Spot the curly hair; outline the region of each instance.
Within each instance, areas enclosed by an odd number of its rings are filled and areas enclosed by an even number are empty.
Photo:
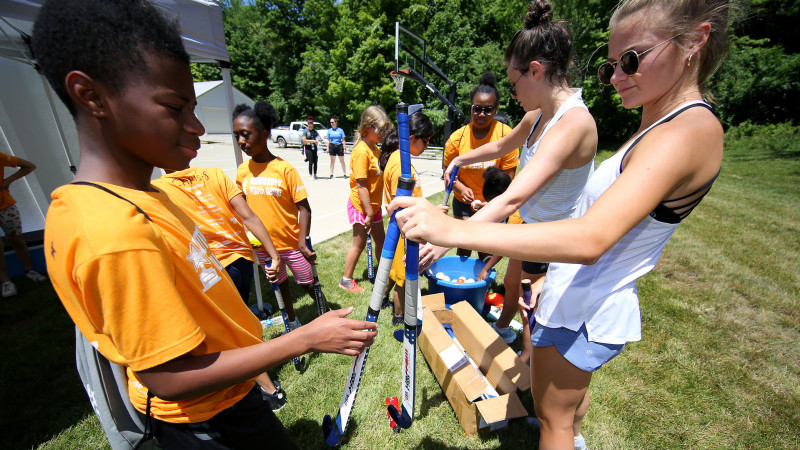
[[[270,131],[277,121],[277,112],[271,104],[263,100],[258,100],[252,108],[246,104],[238,104],[234,109],[232,117],[235,121],[236,117],[243,116],[252,119],[256,127],[263,131]]]
[[[65,83],[66,75],[72,71],[81,71],[116,92],[121,92],[129,78],[149,71],[143,52],[151,51],[174,58],[188,65],[190,59],[182,44],[179,25],[176,20],[169,20],[150,2],[143,0],[49,0],[40,9],[34,26],[31,47],[40,69],[72,115],[76,115],[76,109],[68,95]]]

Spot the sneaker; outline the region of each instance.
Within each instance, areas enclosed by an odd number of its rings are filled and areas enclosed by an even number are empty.
[[[281,409],[285,406],[287,401],[285,393],[278,382],[274,381],[273,383],[276,388],[275,392],[269,393],[262,387],[260,388],[262,393],[262,398],[269,403],[270,406],[273,411],[277,411]]]
[[[290,321],[287,323],[289,332],[290,331],[292,331],[301,327],[302,325],[299,321],[298,317],[297,319],[296,317],[294,321]]]
[[[576,437],[574,437],[574,449],[577,450],[588,450],[584,437],[580,434]]]
[[[364,288],[359,286],[354,279],[347,281],[343,279],[339,282],[339,287],[349,292],[354,293],[359,293],[365,290]]]
[[[329,177],[329,179],[334,179],[332,178],[334,177],[332,173]]]
[[[383,298],[381,306],[381,309],[392,308],[393,308],[394,304],[389,298],[389,296],[387,296]]]
[[[404,316],[400,315],[402,316],[393,316],[392,320],[392,324],[393,326],[402,325],[404,324]]]
[[[41,282],[47,280],[47,278],[34,270],[30,270],[25,273],[26,277],[31,280],[37,282]]]
[[[13,282],[4,282],[1,287],[2,291],[2,297],[6,298],[17,294],[17,290]]]
[[[507,344],[512,344],[515,340],[517,336],[516,332],[510,327],[501,328],[497,328],[496,322],[491,324],[491,326],[498,334],[503,340]]]

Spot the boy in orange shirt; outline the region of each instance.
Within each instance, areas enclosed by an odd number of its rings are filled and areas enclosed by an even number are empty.
[[[182,45],[178,24],[165,19],[157,8],[145,1],[121,0],[51,0],[41,6],[34,28],[32,46],[43,73],[76,120],[82,159],[73,183],[54,190],[45,228],[46,257],[52,283],[74,323],[101,354],[126,369],[130,401],[141,414],[148,410],[153,433],[163,447],[261,448],[267,442],[281,448],[297,447],[254,385],[253,379],[268,369],[311,350],[356,355],[373,342],[377,325],[366,321],[343,319],[352,309],[329,312],[310,325],[264,343],[260,323],[240,299],[236,289],[195,224],[165,193],[150,186],[153,166],[176,170],[185,168],[196,155],[204,129],[193,113],[196,103],[188,56]]]

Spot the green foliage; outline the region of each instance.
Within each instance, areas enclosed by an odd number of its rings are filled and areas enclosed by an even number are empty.
[[[401,95],[395,94],[389,72],[393,68],[394,24],[395,20],[428,40],[428,55],[457,85],[456,104],[465,112],[470,106],[469,92],[484,71],[494,71],[501,83],[500,107],[516,124],[525,112],[502,88],[508,86],[502,51],[522,24],[529,0],[229,0],[223,3],[223,16],[234,85],[253,98],[271,100],[284,123],[312,114],[324,118],[337,113],[342,127],[351,135],[365,106],[379,104],[392,114],[396,101],[424,102],[440,134],[433,139],[433,145],[441,145],[446,112],[441,102],[424,87],[408,80]],[[718,104],[717,111],[726,127],[748,120],[753,123],[798,122],[798,75],[800,67],[798,28],[794,25],[800,6],[796,0],[742,0],[744,13],[732,27],[732,49],[726,62],[709,82],[709,89]],[[566,20],[573,37],[575,52],[572,85],[583,88],[583,97],[597,121],[601,142],[611,145],[627,138],[638,126],[640,111],[623,109],[614,88],[601,86],[594,75],[599,64],[607,58],[608,21],[618,0],[553,0],[554,17]],[[219,79],[218,69],[210,65],[195,65],[192,72],[197,80]],[[425,77],[446,96],[449,87],[429,71]]]
[[[800,112],[796,106],[800,101],[800,81],[797,77],[800,72],[800,54],[787,55],[781,46],[770,45],[769,39],[752,39],[744,35],[743,37],[733,37],[729,56],[709,86],[718,103],[718,114],[725,125],[729,126],[745,121],[764,124],[788,121],[800,122]]]

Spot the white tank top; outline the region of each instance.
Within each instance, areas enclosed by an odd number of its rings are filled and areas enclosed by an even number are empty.
[[[663,248],[679,224],[660,222],[648,216],[625,235],[593,265],[551,263],[547,272],[536,316],[537,322],[551,328],[566,328],[576,332],[585,322],[589,341],[610,344],[620,344],[641,340],[641,320],[639,303],[635,281],[653,269],[661,255]],[[601,164],[588,181],[573,217],[581,217],[621,174],[621,161],[639,139],[632,139],[632,143]],[[654,127],[672,119],[682,108],[705,105],[701,102],[692,102],[680,106],[657,121],[638,136],[642,136]]]
[[[544,186],[520,208],[520,215],[525,223],[545,222],[569,218],[575,210],[578,200],[585,185],[594,170],[594,157],[592,160],[582,167],[571,169],[562,169]],[[561,105],[552,118],[546,125],[538,139],[529,148],[527,138],[520,156],[520,163],[523,168],[531,160],[544,136],[549,130],[570,108],[582,108],[588,110],[582,99],[582,89],[571,89],[574,93]],[[528,135],[532,134],[541,117],[541,112]]]

